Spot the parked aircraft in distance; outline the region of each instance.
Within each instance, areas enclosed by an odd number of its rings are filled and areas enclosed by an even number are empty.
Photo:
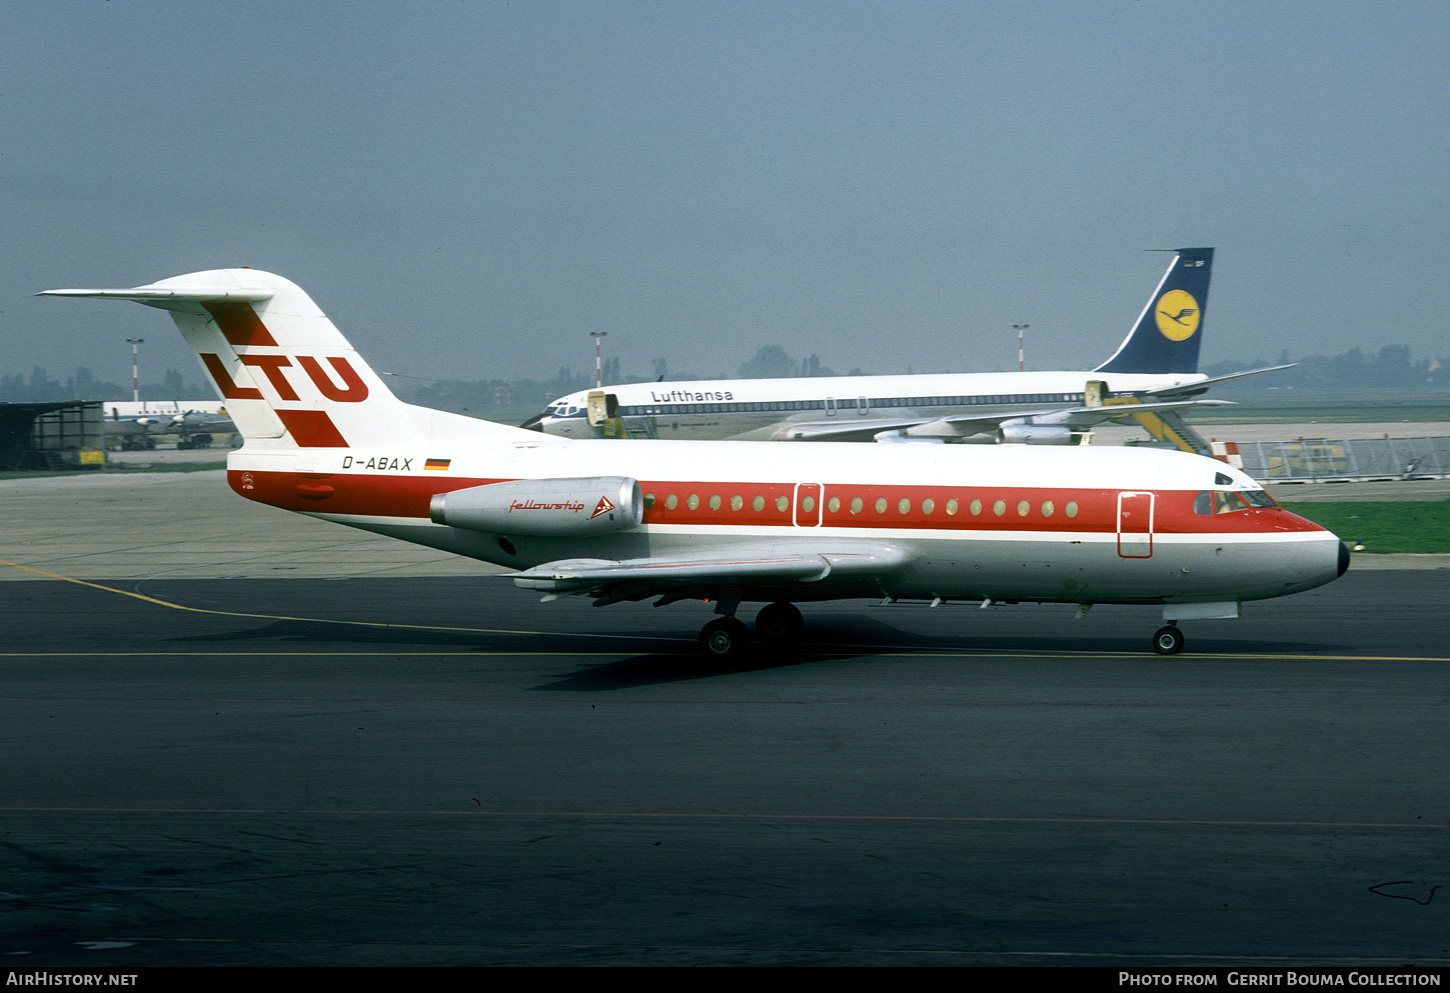
[[[1141,315],[1115,353],[1092,372],[1064,371],[800,378],[638,383],[577,392],[558,399],[520,426],[568,438],[604,437],[749,440],[1010,443],[1065,445],[1082,443],[1093,427],[1109,419],[1135,418],[1156,438],[1186,451],[1206,453],[1209,446],[1178,415],[1189,407],[1223,404],[1227,401],[1195,399],[1212,385],[1289,366],[1264,368],[1211,378],[1196,372],[1214,250],[1210,248],[1179,248]]]
[[[105,419],[106,436],[119,439],[123,450],[154,449],[156,436],[173,435],[181,437],[176,447],[183,450],[210,447],[216,434],[229,435],[235,432],[235,427],[223,406],[208,402],[199,406],[217,408],[213,410],[184,408],[177,402],[159,404],[127,402],[128,411],[123,413],[121,402],[103,405],[110,413]],[[148,410],[148,406],[171,409]]]
[[[1166,625],[1153,634],[1154,650],[1168,655],[1182,649],[1179,620],[1238,616],[1241,601],[1283,596],[1328,583],[1348,567],[1348,550],[1332,533],[1281,508],[1245,473],[1203,456],[1149,449],[1000,447],[783,445],[753,442],[645,441],[627,445],[567,440],[398,401],[303,290],[280,276],[245,268],[190,273],[132,289],[54,289],[45,295],[126,299],[168,310],[222,396],[246,444],[228,455],[228,484],[246,499],[510,567],[517,585],[545,593],[589,596],[596,605],[655,597],[657,606],[682,600],[711,601],[719,617],[703,627],[700,640],[706,654],[742,652],[750,633],[734,615],[744,602],[763,602],[754,630],[766,642],[790,642],[802,632],[801,602],[853,598],[1041,602],[1161,604]]]

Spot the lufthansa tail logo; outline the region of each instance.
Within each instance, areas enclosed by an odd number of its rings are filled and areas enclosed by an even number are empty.
[[[1183,341],[1191,337],[1196,331],[1200,322],[1201,310],[1197,301],[1191,294],[1183,290],[1171,290],[1159,298],[1155,307],[1155,316],[1158,329],[1164,336],[1173,341]]]

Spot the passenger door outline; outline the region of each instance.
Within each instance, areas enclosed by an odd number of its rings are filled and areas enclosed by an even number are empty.
[[[1152,492],[1127,491],[1118,493],[1117,508],[1117,548],[1119,557],[1143,559],[1151,558],[1153,553],[1153,536],[1155,496]]]

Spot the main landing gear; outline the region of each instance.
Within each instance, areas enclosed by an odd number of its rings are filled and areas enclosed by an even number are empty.
[[[725,659],[739,657],[749,645],[749,631],[743,623],[734,617],[719,617],[706,624],[700,633],[699,640],[700,649],[705,656],[714,659]]]
[[[781,601],[767,605],[758,614],[755,623],[755,635],[770,647],[785,647],[795,643],[803,632],[804,622],[800,611],[790,602]],[[738,657],[748,649],[750,642],[750,633],[745,624],[732,615],[711,620],[701,631],[699,641],[701,652],[709,658],[724,659]]]
[[[1159,654],[1168,655],[1178,654],[1183,649],[1185,642],[1185,637],[1175,624],[1171,623],[1161,628],[1154,634],[1152,642],[1154,651]]]

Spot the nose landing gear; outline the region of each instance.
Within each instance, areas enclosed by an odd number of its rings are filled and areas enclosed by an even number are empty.
[[[1164,655],[1172,655],[1181,652],[1185,643],[1185,637],[1175,624],[1171,623],[1159,629],[1153,636],[1152,644],[1155,652]]]

